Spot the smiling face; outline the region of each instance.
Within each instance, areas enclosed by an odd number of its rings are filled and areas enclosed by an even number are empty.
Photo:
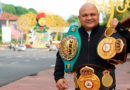
[[[38,24],[41,26],[44,26],[46,22],[45,18],[43,17],[38,20]]]
[[[97,8],[92,4],[84,4],[81,8],[79,12],[79,16],[78,17],[82,26],[84,27],[86,31],[90,31],[96,26],[99,24],[99,14]]]

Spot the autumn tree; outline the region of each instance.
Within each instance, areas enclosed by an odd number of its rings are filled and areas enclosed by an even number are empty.
[[[57,33],[56,31],[55,41],[58,41],[58,38],[59,32],[63,32],[65,26],[66,27],[70,24],[60,16],[56,15],[48,15],[46,16],[47,26],[50,27],[56,27]]]
[[[35,26],[36,22],[36,15],[34,13],[30,12],[26,14],[20,16],[17,22],[18,29],[22,32],[25,32],[26,33],[26,37],[25,44],[28,44],[28,33],[31,29],[32,28]]]

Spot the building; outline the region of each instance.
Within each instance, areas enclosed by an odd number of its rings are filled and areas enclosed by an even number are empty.
[[[16,24],[16,22],[19,17],[9,13],[5,12],[3,12],[0,18],[0,28],[2,25],[6,26]]]
[[[20,33],[21,32],[17,30],[16,21],[17,21],[19,17],[15,15],[5,12],[4,11],[0,17],[0,28],[2,28],[2,26],[8,27],[11,28],[11,39],[16,39],[16,40],[20,39],[20,35],[21,37]]]

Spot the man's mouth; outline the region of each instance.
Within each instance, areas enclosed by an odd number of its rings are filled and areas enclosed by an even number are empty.
[[[87,21],[85,22],[89,24],[94,23],[94,20],[90,20],[92,21]]]

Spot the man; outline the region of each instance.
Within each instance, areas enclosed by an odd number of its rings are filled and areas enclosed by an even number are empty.
[[[116,87],[115,80],[115,67],[114,65],[99,57],[97,52],[97,48],[99,41],[100,37],[103,35],[106,28],[99,25],[99,13],[95,5],[88,3],[86,3],[80,8],[78,17],[80,21],[81,25],[81,26],[78,30],[81,40],[82,41],[78,43],[79,46],[81,42],[81,46],[79,54],[80,55],[70,58],[68,58],[60,53],[61,49],[57,54],[57,57],[54,75],[56,81],[56,85],[59,90],[63,90],[67,89],[69,85],[67,81],[64,77],[64,68],[65,70],[65,71],[69,70],[71,66],[73,65],[69,64],[65,64],[67,63],[62,61],[67,61],[67,62],[71,59],[72,62],[74,58],[77,57],[75,64],[74,62],[73,70],[70,70],[72,72],[74,72],[74,79],[76,87],[75,86],[76,90],[115,90],[115,85]],[[127,39],[127,44],[130,37],[126,33],[129,31],[125,30],[125,29],[117,19],[113,19],[110,24],[110,26],[116,29],[117,31],[118,32]],[[115,50],[117,50],[117,51],[121,49],[121,46],[120,41],[117,40],[115,44],[116,45]],[[72,37],[69,41],[70,41],[70,44],[73,43]],[[70,51],[74,51],[74,49],[70,49],[69,52],[71,55]],[[71,28],[72,33],[76,31]],[[62,54],[66,54],[64,53],[66,49],[66,48],[62,48],[65,50]],[[71,46],[68,47],[74,47],[72,46],[76,44],[74,44]],[[61,42],[65,44],[67,43],[65,42]],[[67,60],[63,60],[63,58],[65,59]],[[64,39],[67,40],[68,38]],[[77,40],[80,41],[80,39]],[[106,45],[107,47],[109,46],[107,45]],[[125,52],[128,53],[128,52],[129,51]]]

